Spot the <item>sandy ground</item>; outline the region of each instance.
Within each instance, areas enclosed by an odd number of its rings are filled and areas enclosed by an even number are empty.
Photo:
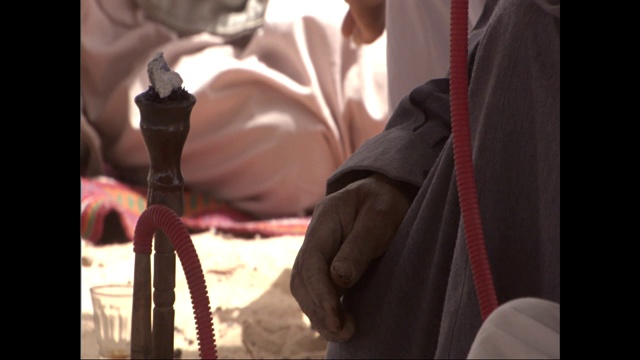
[[[300,310],[288,289],[292,264],[304,237],[300,236],[248,239],[231,238],[210,232],[192,235],[192,240],[198,254],[205,277],[212,310],[215,335],[219,358],[235,359],[260,358],[324,358],[326,343],[309,325],[308,320]],[[96,285],[133,282],[134,256],[131,243],[114,245],[96,246],[81,239],[82,266],[81,273],[81,359],[98,358],[93,322],[93,311],[90,297],[89,288]],[[188,287],[179,259],[176,259],[176,285],[174,349],[181,351],[181,358],[199,358],[196,330]]]

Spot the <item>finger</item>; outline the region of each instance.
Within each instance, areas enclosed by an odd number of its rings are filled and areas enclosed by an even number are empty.
[[[314,318],[314,322],[319,329],[325,330],[325,335],[333,338],[342,332],[345,324],[345,315],[340,302],[341,294],[329,275],[329,261],[318,253],[309,253],[303,261],[305,265],[301,270],[301,276],[312,304],[307,301],[307,305],[311,312]]]
[[[308,317],[313,327],[325,340],[333,342],[341,342],[350,339],[355,331],[355,325],[352,316],[341,311],[338,300],[338,306],[332,305],[325,303],[325,306],[318,306],[311,296],[299,269],[294,266],[290,285],[292,293],[298,302],[301,309]]]
[[[343,291],[334,284],[329,271],[329,266],[333,258],[338,251],[343,235],[343,222],[339,219],[346,218],[354,218],[354,210],[343,205],[339,206],[343,202],[334,200],[338,195],[326,199],[317,205],[302,246],[294,262],[291,285],[292,291],[301,308],[324,337],[333,341],[344,341],[352,335],[355,328],[343,311],[340,301]]]
[[[329,274],[329,270],[327,260],[318,253],[311,253],[306,255],[302,261],[305,265],[300,269],[302,278],[310,297],[316,307],[326,309],[329,307],[333,308],[339,306],[339,294]]]
[[[361,276],[372,260],[380,256],[386,249],[390,240],[393,236],[395,229],[385,226],[384,215],[378,210],[374,209],[361,214],[360,218],[367,219],[367,221],[356,221],[356,222],[333,260],[330,270],[331,277],[335,284],[345,289],[351,287]]]

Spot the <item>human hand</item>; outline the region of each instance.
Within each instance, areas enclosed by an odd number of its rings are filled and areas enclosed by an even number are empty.
[[[402,221],[413,199],[391,180],[381,175],[374,175],[353,183],[341,190],[324,198],[315,209],[303,243],[294,262],[290,283],[291,292],[302,310],[309,318],[313,326],[328,342],[339,342],[347,340],[355,333],[355,325],[352,317],[341,308],[340,299],[346,289],[352,286],[361,276],[371,261],[384,253]]]
[[[385,0],[345,0],[349,5],[349,9],[343,20],[341,30],[344,37],[352,39],[356,44],[370,44],[380,37],[385,28]]]

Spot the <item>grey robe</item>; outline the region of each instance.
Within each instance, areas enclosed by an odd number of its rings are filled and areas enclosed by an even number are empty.
[[[343,305],[355,318],[357,331],[349,341],[329,344],[327,358],[466,358],[472,342],[482,322],[462,228],[450,132],[448,79],[435,79],[415,89],[399,104],[384,132],[364,143],[337,171],[328,181],[327,192],[331,193],[375,171],[421,188],[387,252],[370,266],[361,279],[343,296]],[[560,303],[560,222],[559,170],[560,165],[559,24],[559,1],[504,0],[497,3],[490,17],[481,19],[470,39],[472,72],[469,84],[469,102],[472,147],[481,216],[488,255],[499,304],[520,297],[537,297]]]

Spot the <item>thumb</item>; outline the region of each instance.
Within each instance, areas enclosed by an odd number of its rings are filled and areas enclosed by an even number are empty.
[[[347,237],[332,262],[330,270],[331,277],[334,283],[341,288],[345,289],[351,287],[362,275],[372,260],[380,256],[386,250],[391,234],[387,234],[369,223],[369,224],[356,225],[353,230]]]

